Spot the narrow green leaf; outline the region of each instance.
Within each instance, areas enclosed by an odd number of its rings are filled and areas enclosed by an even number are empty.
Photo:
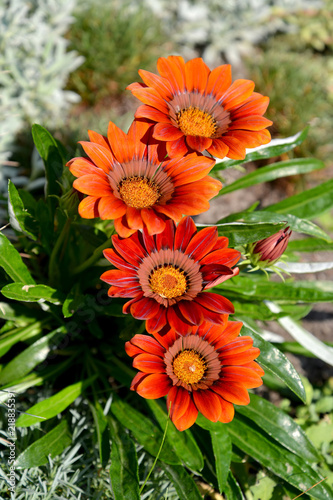
[[[104,414],[102,409],[99,403],[95,400],[94,404],[90,403],[89,404],[93,416],[96,429],[100,458],[101,463],[104,468],[107,466],[110,456],[110,444],[108,422],[107,418]]]
[[[264,208],[263,210],[266,211],[281,213],[286,213],[294,215],[300,218],[304,218],[311,219],[325,212],[333,207],[333,179],[323,183],[318,186],[288,198],[282,201]]]
[[[35,283],[35,282],[23,261],[19,253],[5,235],[0,232],[0,265],[10,277],[14,282],[21,282],[26,285]]]
[[[12,321],[18,326],[24,326],[28,323],[32,322],[37,321],[42,317],[42,313],[39,309],[35,309],[29,308],[25,305],[14,302],[10,304],[6,302],[0,302],[0,318],[4,319],[8,321]]]
[[[276,223],[278,224],[260,222],[258,223],[251,223],[235,222],[228,224],[216,224],[219,235],[228,237],[230,247],[233,247],[250,243],[266,238],[277,232],[281,229],[285,227],[285,223]],[[199,223],[197,226],[202,227]]]
[[[284,223],[284,226],[288,224],[293,231],[310,235],[329,241],[330,237],[318,226],[312,222],[307,220],[298,218],[294,215],[286,214],[278,214],[273,212],[263,211],[255,211],[250,213],[245,211],[245,212],[234,213],[218,222],[221,223],[227,223],[237,221],[241,221],[247,223],[251,222],[274,223]]]
[[[229,473],[226,487],[224,492],[227,500],[244,500],[245,497],[244,497],[240,487],[233,475],[231,471],[229,471]]]
[[[135,446],[129,435],[123,428],[118,421],[111,417],[108,417],[108,420],[112,441],[110,475],[112,489],[115,500],[140,500],[139,487],[138,464]]]
[[[294,240],[288,242],[287,252],[307,252],[328,251],[333,251],[333,241],[324,241],[319,238],[304,238],[306,239]]]
[[[278,319],[279,324],[296,340],[304,347],[314,354],[320,359],[333,367],[333,348],[329,347],[318,339],[313,335],[290,318],[288,317],[283,317]],[[267,306],[274,312],[280,312],[280,307],[276,304],[274,302],[266,301]]]
[[[52,288],[45,285],[41,285],[18,283],[9,284],[2,288],[1,293],[6,297],[10,299],[26,302],[36,302],[40,300],[50,302],[56,304],[62,303],[64,299],[62,293]]]
[[[333,269],[333,262],[301,262],[303,263],[297,262],[292,262],[279,262],[278,267],[288,273],[293,274],[304,274],[320,272],[328,270]]]
[[[95,375],[87,379],[79,382],[78,382],[67,387],[56,394],[38,403],[29,409],[29,413],[41,417],[45,420],[52,418],[63,411],[79,397],[88,386],[96,379],[97,375]],[[21,427],[27,427],[41,421],[41,419],[27,414],[23,414],[16,420],[16,426]]]
[[[180,460],[184,462],[186,466],[195,471],[199,472],[204,467],[204,460],[201,452],[191,432],[187,430],[180,433],[175,427],[171,421],[169,421],[166,440],[175,450]],[[155,400],[145,400],[153,413],[162,430],[165,429],[168,417],[166,413]]]
[[[46,173],[46,196],[54,195],[58,195],[60,191],[60,187],[58,183],[61,177],[63,168],[63,161],[62,156],[56,141],[46,129],[39,125],[37,124],[32,126],[32,136],[37,149],[44,162]]]
[[[16,328],[7,332],[0,337],[0,357],[7,353],[11,347],[20,341],[21,342],[26,340],[41,333],[43,328],[43,322],[37,322],[21,328]]]
[[[298,456],[289,451],[267,436],[255,429],[252,422],[238,415],[233,421],[228,424],[228,430],[235,445],[260,463],[275,474],[300,490],[304,491],[310,488],[322,479],[316,471],[308,464]],[[329,500],[333,497],[333,493],[326,483],[321,483],[311,489],[311,495],[315,498],[321,500]]]
[[[241,336],[248,335],[253,338],[253,346],[260,348],[260,356],[256,359],[264,368],[266,367],[270,370],[286,384],[304,403],[306,400],[305,390],[299,375],[291,363],[281,351],[275,347],[269,342],[265,341],[257,332],[247,326],[243,326],[240,334]]]
[[[320,462],[320,457],[316,449],[298,424],[283,411],[268,401],[251,393],[250,395],[251,402],[248,406],[237,406],[237,412],[252,420],[257,426],[261,428],[281,445],[302,458],[309,464]]]
[[[310,127],[306,127],[304,130],[294,135],[287,138],[279,139],[273,139],[269,144],[265,145],[255,148],[247,154],[244,160],[228,160],[220,162],[217,162],[213,170],[219,170],[229,168],[234,166],[252,161],[258,161],[256,160],[266,159],[279,156],[286,152],[290,151],[303,142],[307,136]]]
[[[188,473],[184,467],[180,466],[172,466],[162,462],[162,466],[170,480],[173,484],[177,492],[178,496],[180,500],[202,500],[202,497],[193,479]]]
[[[324,168],[325,164],[321,161],[313,158],[296,158],[285,161],[283,161],[262,167],[248,174],[228,185],[223,187],[219,194],[224,195],[231,192],[249,187],[260,183],[272,181],[276,179],[293,175],[304,174]]]
[[[22,352],[6,365],[0,373],[0,384],[3,385],[7,384],[22,377],[27,374],[37,365],[46,359],[51,349],[57,343],[59,339],[63,337],[66,331],[64,327],[60,327],[38,340]]]
[[[46,464],[48,461],[48,455],[53,458],[61,453],[65,448],[71,444],[71,438],[66,420],[63,420],[60,424],[53,429],[44,436],[36,441],[18,456],[15,464],[16,468],[26,468],[37,467]]]
[[[155,426],[151,420],[135,409],[130,405],[117,397],[115,397],[111,406],[111,411],[118,420],[123,425],[131,431],[137,440],[152,456],[156,456],[163,438],[163,433],[159,427]],[[181,462],[168,442],[165,442],[160,454],[160,459],[169,464],[180,464]]]
[[[22,200],[20,196],[18,191],[13,183],[9,179],[8,186],[8,210],[10,223],[13,228],[17,231],[22,232],[34,240],[37,240],[36,235],[32,231],[33,223],[33,219],[31,215],[25,208]]]
[[[230,292],[235,296],[249,296],[253,299],[257,300],[261,299],[264,300],[304,302],[306,303],[315,302],[331,302],[333,299],[333,283],[329,281],[307,281],[303,280],[299,281],[271,282],[265,280],[256,281],[244,276],[238,276],[236,280],[232,279],[225,282],[221,285],[215,286],[214,291],[221,293]],[[223,288],[223,292],[218,290]]]

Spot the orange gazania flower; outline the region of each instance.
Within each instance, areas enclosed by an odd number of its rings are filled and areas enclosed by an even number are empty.
[[[267,109],[269,98],[253,92],[254,84],[251,80],[238,79],[232,83],[231,65],[222,65],[211,71],[201,58],[195,58],[185,63],[182,57],[176,56],[158,59],[157,68],[161,76],[142,70],[138,71],[145,84],[133,83],[127,87],[144,105],[139,107],[135,115],[138,118],[147,118],[156,122],[153,137],[161,141],[165,141],[169,157],[181,156],[192,150],[201,152],[206,150],[214,156],[220,158],[245,159],[245,148],[252,148],[270,142],[270,133],[265,129],[273,123],[262,116]]]
[[[125,314],[130,313],[137,319],[146,320],[146,328],[149,333],[160,331],[168,325],[184,336],[189,333],[194,325],[199,325],[205,320],[218,324],[223,322],[223,313],[234,313],[234,308],[230,301],[221,295],[204,291],[238,274],[238,268],[231,269],[239,260],[240,252],[227,248],[229,240],[225,237],[218,237],[217,227],[206,228],[197,233],[196,226],[190,217],[185,217],[176,228],[172,220],[167,221],[165,229],[162,233],[152,237],[145,228],[142,233],[138,232],[123,241],[116,235],[111,238],[115,249],[106,249],[103,254],[118,269],[106,271],[100,278],[111,286],[108,292],[109,296],[132,298],[122,309]]]
[[[218,193],[222,186],[220,182],[207,175],[215,164],[214,160],[195,153],[182,158],[165,161],[166,152],[164,147],[151,138],[152,126],[146,121],[134,121],[127,135],[110,121],[107,138],[89,130],[90,141],[80,142],[89,158],[74,158],[68,164],[71,171],[77,178],[73,184],[74,188],[87,195],[79,205],[79,214],[84,218],[114,219],[115,229],[120,236],[127,237],[146,226],[149,234],[161,233],[165,227],[165,219],[170,218],[178,222],[183,215],[196,215],[209,209],[209,200]]]
[[[260,353],[259,349],[252,347],[253,342],[251,337],[245,336],[237,338],[243,323],[228,321],[228,315],[222,315],[223,323],[219,325],[204,322],[201,326],[193,328],[190,335],[181,338],[172,328],[165,335],[154,334],[155,339],[145,335],[135,335],[125,346],[127,354],[134,358],[133,365],[139,372],[132,381],[131,388],[146,399],[156,399],[167,395],[167,408],[170,412],[170,418],[179,431],[187,429],[195,423],[199,410],[208,420],[226,423],[232,421],[234,414],[233,404],[247,405],[250,401],[247,389],[261,386],[263,371],[257,363],[253,361]]]

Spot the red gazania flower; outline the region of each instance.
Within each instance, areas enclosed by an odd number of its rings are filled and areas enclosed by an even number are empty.
[[[206,228],[198,232],[192,218],[186,217],[176,227],[172,220],[167,221],[165,231],[155,236],[150,236],[145,228],[142,233],[138,232],[126,239],[121,239],[116,235],[111,238],[115,249],[106,249],[103,254],[118,269],[106,271],[100,278],[111,286],[108,292],[109,296],[132,298],[122,309],[125,314],[130,313],[137,319],[146,320],[146,328],[149,333],[158,332],[168,325],[184,336],[189,333],[194,325],[199,325],[205,320],[220,324],[223,320],[222,314],[234,312],[234,308],[230,301],[221,295],[204,291],[238,274],[238,268],[231,269],[239,260],[240,252],[227,248],[229,240],[225,237],[218,237],[217,227]]]
[[[127,135],[110,121],[107,138],[89,130],[90,142],[80,142],[89,158],[74,158],[68,163],[71,173],[77,177],[73,184],[74,188],[87,195],[79,205],[79,214],[84,218],[114,219],[115,229],[120,236],[127,237],[143,227],[147,228],[149,234],[161,233],[165,227],[165,219],[170,218],[178,222],[183,215],[196,215],[209,209],[209,200],[218,193],[222,186],[220,182],[207,175],[215,164],[214,160],[195,153],[182,158],[165,161],[166,152],[163,144],[159,144],[151,138],[152,126],[146,121],[134,121]]]
[[[254,244],[254,247],[252,251],[253,255],[258,257],[259,261],[267,262],[267,264],[274,264],[283,254],[287,248],[288,242],[292,232],[289,227],[282,229],[277,233]]]
[[[232,421],[234,414],[233,404],[247,405],[250,401],[247,389],[261,386],[263,371],[257,363],[253,361],[260,353],[259,349],[252,347],[252,338],[247,336],[237,338],[243,323],[228,321],[228,315],[222,315],[223,323],[219,325],[204,322],[201,326],[193,328],[190,335],[181,338],[172,328],[164,335],[154,334],[155,339],[145,335],[136,335],[125,345],[127,354],[134,358],[133,365],[139,372],[132,381],[131,388],[146,399],[156,399],[167,395],[167,406],[171,419],[178,430],[185,430],[195,423],[199,410],[208,420],[226,423]]]
[[[138,71],[144,83],[133,83],[127,87],[144,105],[139,107],[135,115],[138,118],[146,118],[156,122],[153,137],[161,141],[165,141],[169,157],[181,156],[192,150],[201,152],[206,150],[213,156],[220,158],[245,159],[245,148],[252,148],[270,142],[270,133],[265,129],[273,123],[262,116],[267,109],[269,98],[253,91],[254,85],[253,81],[241,79],[232,82],[231,65],[222,65],[211,71],[201,58],[195,58],[185,63],[182,57],[176,56],[158,59],[157,68],[161,76],[142,70]]]

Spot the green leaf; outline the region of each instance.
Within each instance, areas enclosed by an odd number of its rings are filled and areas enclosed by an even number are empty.
[[[38,403],[29,409],[29,413],[41,417],[45,420],[52,418],[63,411],[79,397],[83,392],[97,377],[97,374],[87,379],[79,382],[78,382],[67,387],[56,394]],[[16,420],[16,427],[27,427],[35,424],[41,421],[41,419],[27,414],[23,414]]]
[[[39,125],[36,124],[32,126],[32,136],[37,149],[44,163],[46,172],[46,196],[54,195],[58,195],[60,191],[60,187],[58,183],[61,177],[63,169],[63,159],[57,143],[50,133],[46,129]]]
[[[287,414],[268,401],[251,393],[250,396],[251,401],[248,406],[237,406],[237,412],[252,420],[257,426],[261,428],[281,445],[302,458],[310,464],[320,462],[320,457],[316,449],[307,437],[299,425]]]
[[[35,283],[35,282],[23,261],[19,253],[8,239],[0,231],[0,265],[10,277],[14,282],[21,282],[26,285]]]
[[[294,135],[287,138],[279,139],[274,139],[267,145],[260,146],[259,148],[255,148],[247,154],[244,160],[228,160],[220,162],[217,162],[213,170],[219,170],[229,168],[240,164],[279,156],[286,152],[290,151],[303,142],[307,136],[310,127],[306,127],[304,130]]]
[[[253,300],[264,300],[304,302],[304,303],[317,302],[331,302],[333,299],[333,283],[329,281],[288,281],[282,282],[256,281],[244,276],[238,276],[236,280],[232,279],[214,287],[214,291],[220,293],[231,292],[235,296],[249,296]],[[219,290],[223,288],[223,292]]]
[[[6,365],[0,373],[0,384],[3,385],[7,384],[22,377],[28,373],[40,363],[46,359],[53,346],[57,344],[58,340],[63,337],[66,331],[64,327],[60,327],[35,342],[22,352]]]
[[[2,288],[1,293],[6,297],[10,299],[26,302],[36,302],[40,300],[50,302],[56,304],[62,303],[64,299],[62,293],[52,288],[45,285],[41,285],[18,283],[9,284]]]
[[[7,332],[0,337],[0,357],[1,357],[8,352],[10,348],[18,342],[24,341],[41,333],[43,328],[43,322],[36,322],[24,327],[20,328],[16,328]]]
[[[232,443],[226,426],[220,426],[216,427],[206,423],[209,421],[199,414],[196,423],[210,432],[215,460],[216,471],[220,492],[222,493],[226,488],[232,453]]]
[[[137,440],[152,456],[156,457],[163,438],[163,433],[159,427],[155,426],[151,420],[135,409],[130,405],[117,397],[115,397],[111,406],[111,411],[118,420],[123,425],[131,431]],[[169,464],[180,464],[181,462],[168,442],[165,442],[160,454],[160,459]]]
[[[283,317],[278,319],[279,324],[297,341],[304,347],[314,354],[320,359],[325,362],[333,366],[333,348],[329,347],[318,339],[313,335],[290,318],[288,317]],[[280,307],[276,304],[274,302],[266,301],[267,306],[274,312],[280,312]]]
[[[162,466],[170,480],[173,484],[177,492],[178,496],[180,500],[202,500],[202,497],[193,479],[188,473],[184,467],[180,466],[172,466],[162,462]]]
[[[248,174],[228,185],[223,187],[219,194],[224,195],[231,192],[249,187],[260,183],[272,181],[276,179],[294,175],[303,174],[324,168],[325,164],[321,161],[313,158],[296,158],[285,161],[283,161],[262,167]]]
[[[227,485],[225,489],[225,492],[227,500],[244,500],[244,497],[240,487],[233,475],[231,471],[229,471],[228,479],[227,481]]]
[[[234,444],[275,474],[302,491],[310,488],[322,479],[316,471],[307,463],[299,457],[286,449],[261,432],[255,429],[252,422],[238,415],[228,425],[228,430]],[[324,483],[320,483],[311,489],[311,495],[320,500],[329,500],[333,497],[333,493],[329,487]],[[218,423],[214,425],[224,425]]]
[[[321,228],[312,222],[304,219],[301,219],[293,215],[287,214],[278,214],[266,211],[256,211],[252,212],[241,212],[232,214],[218,222],[227,223],[237,221],[241,221],[247,223],[251,222],[282,223],[286,226],[288,224],[293,231],[311,235],[328,241],[330,238]],[[288,246],[292,243],[291,241]]]
[[[241,336],[248,335],[253,338],[253,346],[260,348],[260,356],[256,359],[264,368],[266,367],[270,370],[286,384],[304,403],[306,399],[304,387],[300,378],[297,372],[293,366],[283,353],[269,342],[265,341],[257,332],[247,326],[243,326],[240,333]]]
[[[0,318],[4,319],[8,321],[13,321],[17,326],[25,325],[31,322],[38,321],[43,313],[38,309],[30,309],[25,305],[14,302],[10,304],[6,302],[0,302]]]
[[[333,241],[324,241],[319,238],[304,238],[306,239],[294,240],[288,242],[287,252],[307,252],[328,251],[333,251]]]
[[[96,429],[100,458],[101,463],[104,468],[107,466],[110,456],[110,450],[109,433],[108,422],[107,418],[104,414],[102,409],[99,403],[95,400],[94,404],[90,403],[89,404],[93,416]]]
[[[71,444],[71,438],[66,420],[63,420],[60,424],[49,432],[44,436],[36,441],[18,456],[15,464],[16,468],[26,468],[37,467],[48,463],[48,455],[53,458],[61,453],[65,448]]]
[[[216,224],[219,236],[226,236],[229,240],[229,246],[232,247],[243,245],[261,240],[276,233],[281,229],[285,227],[285,223],[279,223],[275,224],[262,222],[256,223],[251,223],[236,222],[228,224]],[[203,225],[197,224],[198,227],[209,226],[207,225]]]
[[[139,486],[138,465],[137,456],[135,446],[129,435],[117,421],[111,417],[108,417],[109,426],[112,440],[110,476],[112,489],[115,500],[140,500]]]
[[[8,206],[9,220],[12,227],[17,231],[22,232],[34,240],[38,239],[32,231],[33,223],[33,219],[31,215],[25,208],[22,200],[14,184],[9,180],[8,185]]]
[[[286,213],[294,215],[300,218],[310,219],[318,216],[333,207],[333,178],[328,181],[323,183],[316,187],[303,192],[288,198],[282,201],[264,208],[263,210],[266,211],[281,213]]]
[[[204,467],[204,460],[201,452],[191,432],[187,430],[180,433],[175,427],[171,421],[169,421],[166,440],[175,450],[180,460],[184,462],[186,466],[195,471],[198,472]],[[165,429],[168,417],[166,413],[155,400],[146,400],[146,402],[153,413],[161,428],[163,431]]]

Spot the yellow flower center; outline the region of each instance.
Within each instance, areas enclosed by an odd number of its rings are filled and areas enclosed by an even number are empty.
[[[217,128],[217,124],[215,119],[212,115],[197,108],[192,106],[189,107],[189,108],[179,111],[176,115],[178,126],[184,135],[195,136],[210,138],[214,138]]]
[[[121,198],[128,206],[133,207],[137,209],[148,208],[152,206],[157,202],[160,197],[160,193],[159,188],[154,182],[144,177],[133,176],[122,180],[118,187]]]
[[[174,359],[173,364],[173,371],[175,376],[181,381],[187,384],[194,384],[200,381],[204,375],[206,368],[205,360],[200,354],[193,350],[184,350]]]
[[[150,277],[150,285],[152,290],[159,295],[164,298],[174,298],[183,295],[187,288],[187,281],[184,272],[176,268],[169,264],[168,266],[160,268],[154,270]]]

